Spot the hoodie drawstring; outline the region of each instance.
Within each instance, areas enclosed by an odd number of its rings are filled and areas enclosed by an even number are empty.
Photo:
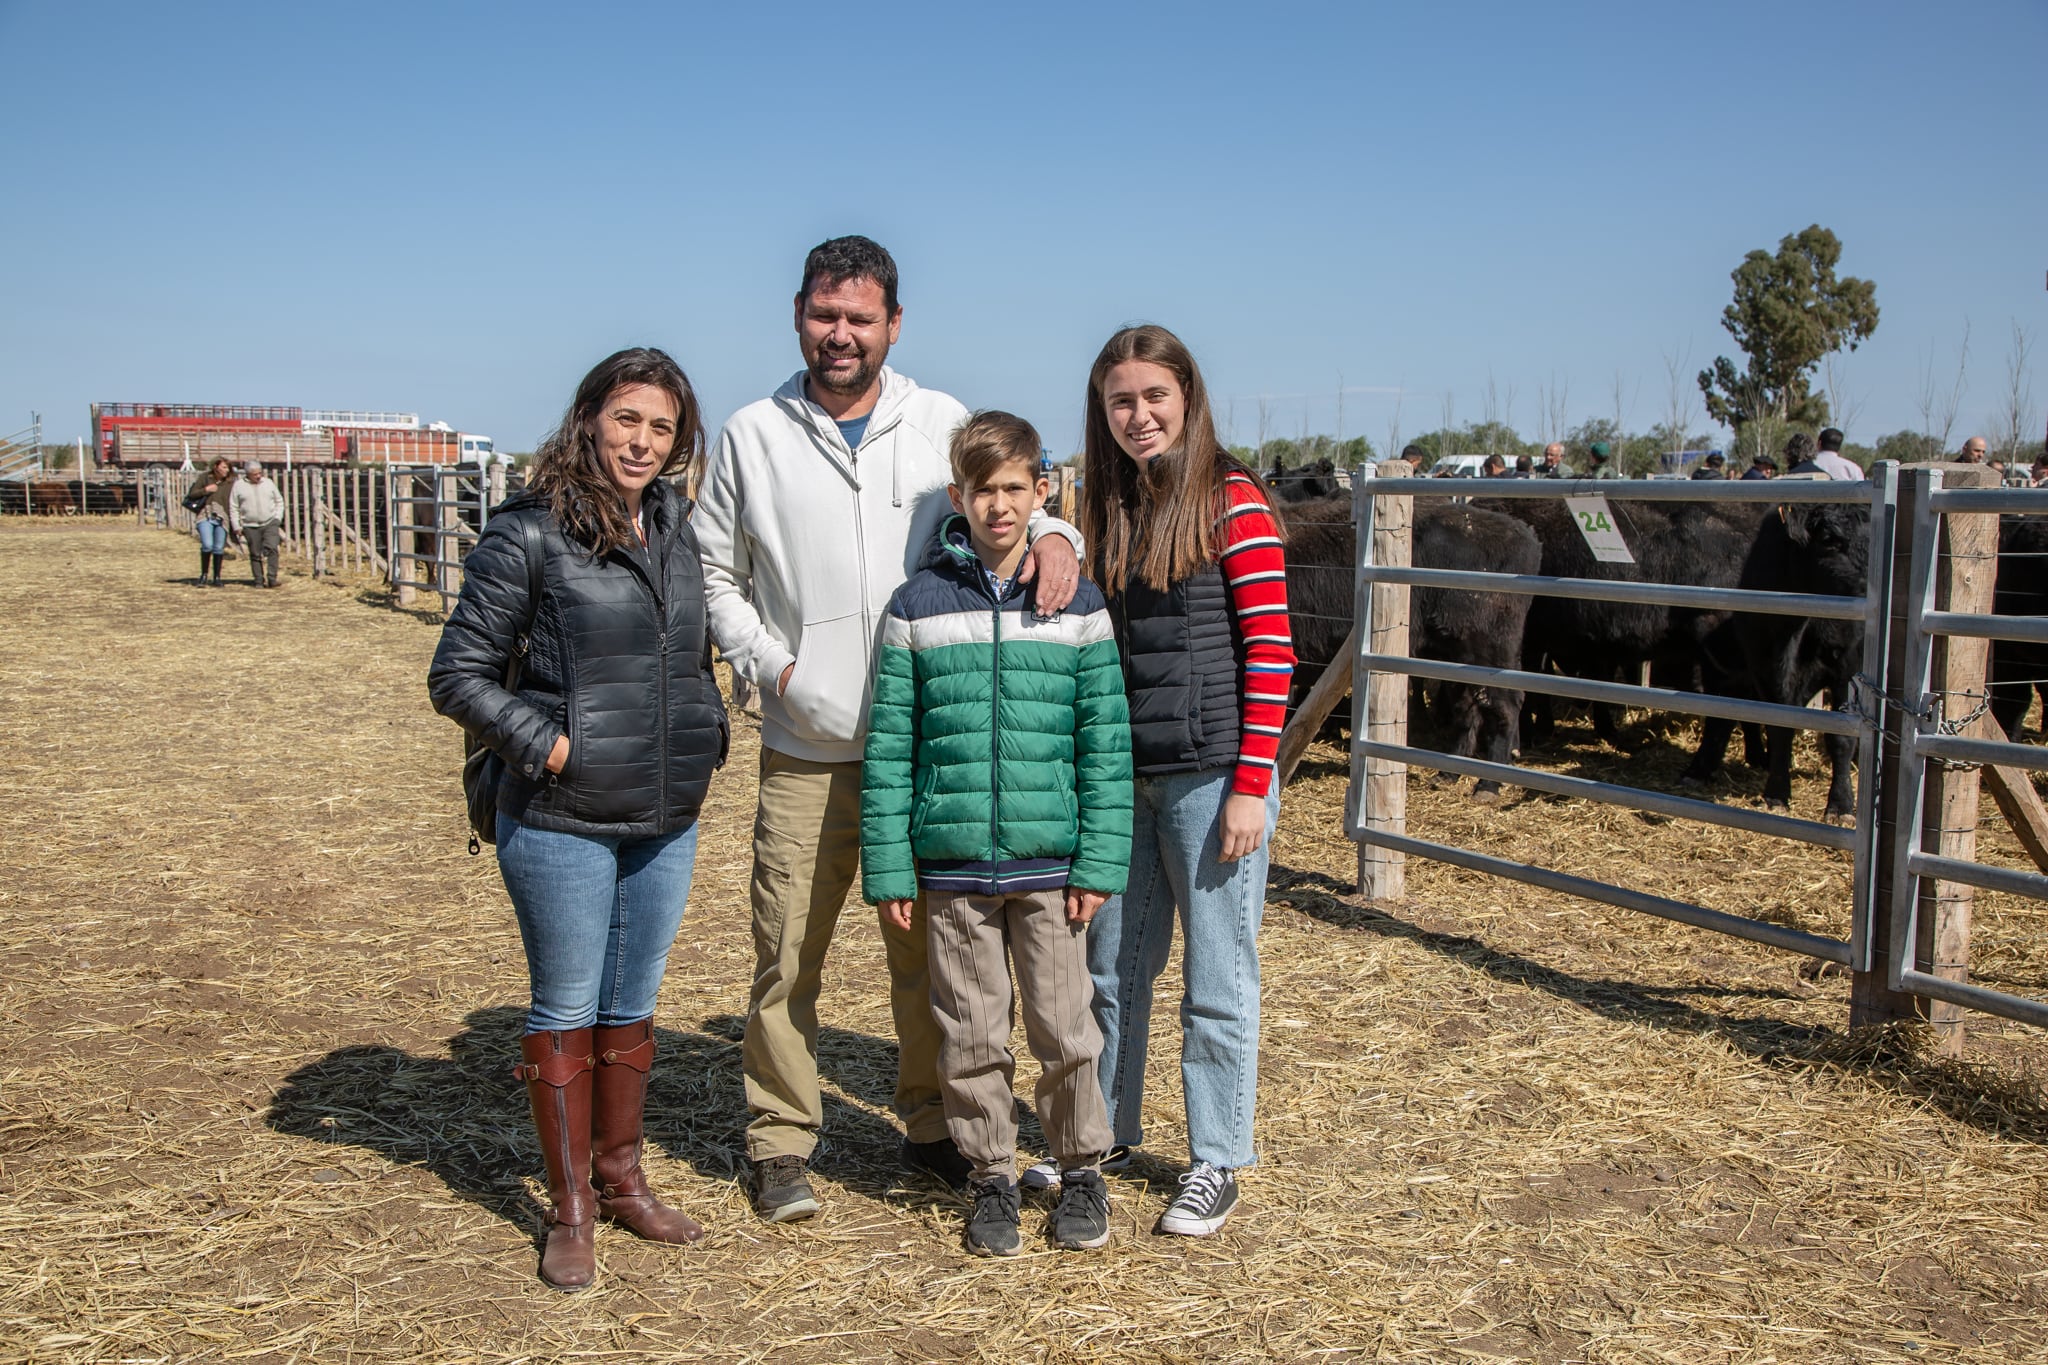
[[[892,441],[892,507],[899,508],[903,507],[901,472],[901,441]]]

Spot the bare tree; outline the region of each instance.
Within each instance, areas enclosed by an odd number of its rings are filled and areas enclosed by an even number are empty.
[[[1394,406],[1388,421],[1385,457],[1391,459],[1400,453],[1403,449],[1401,416],[1405,395],[1405,383],[1397,389]]]
[[[1340,371],[1336,393],[1336,426],[1335,441],[1338,446],[1342,446],[1344,439],[1344,408],[1345,388],[1343,375]]]
[[[1455,406],[1454,393],[1450,390],[1445,390],[1442,396],[1440,412],[1442,418],[1439,439],[1439,448],[1436,453],[1439,458],[1446,454],[1461,453],[1443,449],[1442,444],[1451,440],[1451,433],[1455,425]]]
[[[2002,409],[1993,422],[2000,454],[2008,463],[2031,462],[2022,452],[2031,435],[2033,425],[2031,379],[2027,368],[2032,342],[2030,333],[2015,319],[2012,323],[2012,341],[2007,360],[2007,384]]]
[[[1258,418],[1257,425],[1257,442],[1252,463],[1256,467],[1262,466],[1270,427],[1271,414],[1269,400],[1263,393],[1258,396],[1257,405]]]
[[[1497,430],[1500,418],[1500,398],[1495,376],[1489,366],[1482,408],[1482,417],[1486,447],[1483,453],[1491,454],[1496,452],[1497,445],[1494,434]]]
[[[1663,358],[1667,373],[1666,429],[1670,439],[1682,449],[1688,438],[1696,409],[1699,392],[1696,382],[1690,377],[1690,344],[1681,354],[1664,353]]]
[[[1935,377],[1934,361],[1931,349],[1924,368],[1917,404],[1923,419],[1922,434],[1938,440],[1942,452],[1946,453],[1963,394],[1966,390],[1966,375],[1971,332],[1971,322],[1966,317],[1962,337],[1958,344],[1955,376],[1951,384],[1944,390]]]
[[[1546,445],[1562,440],[1568,428],[1569,412],[1569,379],[1560,382],[1553,372],[1547,385],[1539,384],[1539,424],[1542,442]]]
[[[1863,403],[1861,397],[1850,393],[1843,382],[1838,353],[1830,353],[1823,361],[1824,394],[1830,415],[1830,425],[1847,432],[1855,428]]]

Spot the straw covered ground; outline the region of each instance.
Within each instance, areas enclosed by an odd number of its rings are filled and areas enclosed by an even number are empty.
[[[1117,1236],[1104,1252],[979,1262],[959,1250],[960,1203],[897,1174],[887,1100],[894,1063],[877,936],[860,908],[843,921],[824,1004],[828,1134],[818,1165],[826,1213],[788,1228],[754,1222],[734,1173],[743,1112],[736,1044],[750,966],[745,898],[756,734],[745,722],[713,794],[687,923],[664,990],[649,1162],[656,1185],[711,1227],[703,1245],[679,1251],[600,1234],[600,1288],[558,1297],[534,1280],[539,1158],[511,1078],[525,982],[518,941],[490,860],[465,856],[455,728],[430,713],[422,682],[435,625],[382,607],[374,588],[289,579],[280,592],[192,587],[193,542],[130,524],[0,522],[0,824],[9,872],[0,882],[0,1359],[37,1361],[412,1360],[1030,1361],[1964,1361],[2048,1359],[2048,1115],[2040,1090],[2048,1039],[1974,1018],[1970,1062],[1936,1063],[1915,1036],[1846,1040],[1846,981],[1733,940],[1418,863],[1405,904],[1368,907],[1349,892],[1354,854],[1339,832],[1340,756],[1320,749],[1286,802],[1266,923],[1260,1150],[1240,1219],[1206,1242],[1149,1235],[1183,1149],[1170,968],[1148,1094],[1146,1158],[1113,1192]],[[1518,795],[1490,810],[1414,778],[1410,814],[1417,831],[1812,927],[1838,929],[1845,861],[1608,809]],[[1983,972],[2036,991],[2048,981],[2039,915],[1987,904]],[[1540,763],[1661,781],[1677,768],[1681,733],[1621,760],[1572,727]],[[1799,800],[1818,802],[1808,751]],[[1742,773],[1723,799],[1756,799]]]

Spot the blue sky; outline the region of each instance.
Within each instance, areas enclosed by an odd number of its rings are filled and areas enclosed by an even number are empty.
[[[1408,433],[1484,415],[1487,385],[1525,435],[1539,428],[1539,386],[1568,384],[1571,421],[1612,413],[1618,374],[1626,425],[1646,429],[1668,409],[1667,357],[1693,373],[1733,347],[1718,321],[1741,255],[1817,221],[1843,238],[1845,272],[1876,280],[1881,326],[1840,368],[1860,440],[1921,423],[1914,398],[1929,359],[1950,371],[1966,319],[1974,330],[1963,426],[1999,407],[2013,320],[2048,344],[2048,124],[2037,86],[2048,30],[2044,0],[1962,4],[979,6],[71,5],[0,0],[0,54],[18,78],[0,132],[0,432],[43,412],[48,440],[84,434],[90,400],[272,403],[412,410],[529,450],[597,358],[626,343],[667,347],[697,382],[712,426],[798,367],[790,307],[804,251],[827,235],[864,231],[892,249],[904,275],[905,331],[891,363],[968,403],[1021,411],[1062,451],[1076,441],[1087,366],[1108,333],[1129,319],[1162,322],[1191,342],[1236,440],[1253,440],[1266,394],[1269,435],[1337,430],[1341,381],[1344,435]]]

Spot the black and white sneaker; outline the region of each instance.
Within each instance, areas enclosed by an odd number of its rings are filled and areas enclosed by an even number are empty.
[[[1061,1170],[1056,1160],[1047,1159],[1031,1167],[1020,1176],[1019,1185],[1026,1191],[1058,1191],[1061,1186]],[[1128,1170],[1134,1156],[1134,1149],[1124,1145],[1115,1145],[1097,1166],[1103,1174],[1119,1175]]]
[[[1190,1171],[1180,1177],[1180,1191],[1158,1221],[1158,1231],[1181,1236],[1209,1236],[1221,1229],[1233,1213],[1238,1203],[1238,1189],[1233,1170],[1199,1161]]]

